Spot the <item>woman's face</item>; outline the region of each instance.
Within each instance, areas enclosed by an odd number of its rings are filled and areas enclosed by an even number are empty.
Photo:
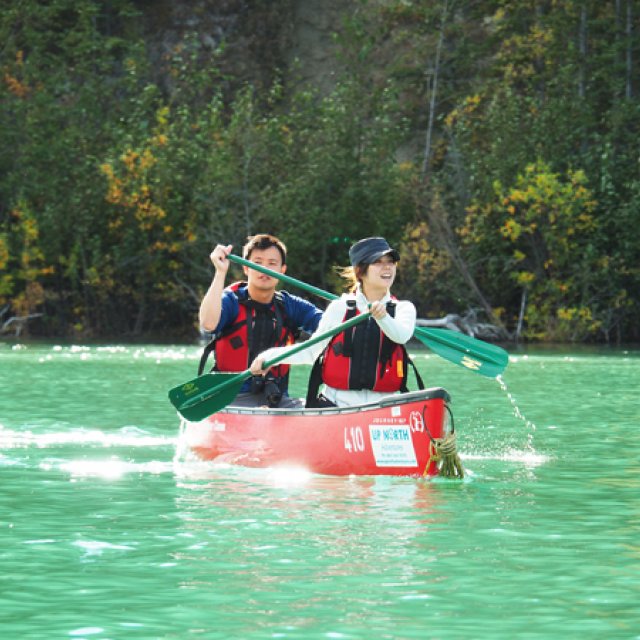
[[[395,278],[397,265],[391,256],[385,255],[376,261],[370,264],[363,275],[363,284],[370,286],[383,287],[390,290]]]

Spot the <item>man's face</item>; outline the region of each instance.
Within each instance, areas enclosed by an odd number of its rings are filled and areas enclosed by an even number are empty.
[[[254,249],[248,258],[251,261],[280,273],[285,273],[287,265],[282,263],[282,258],[279,250],[275,247],[270,247],[264,250]],[[278,280],[258,271],[245,267],[244,270],[249,285],[258,289],[268,290],[275,289]]]

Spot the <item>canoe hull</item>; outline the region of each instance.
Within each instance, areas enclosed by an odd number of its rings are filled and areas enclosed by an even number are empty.
[[[444,389],[434,388],[387,397],[379,402],[356,407],[303,410],[229,407],[199,422],[183,422],[182,437],[185,446],[201,459],[252,467],[297,466],[314,473],[339,476],[352,475],[435,476],[439,470],[433,458],[433,440],[440,438],[448,431],[450,397]]]

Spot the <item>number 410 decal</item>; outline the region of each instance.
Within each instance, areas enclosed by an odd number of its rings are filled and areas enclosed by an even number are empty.
[[[354,427],[344,427],[344,445],[346,450],[350,452],[360,452],[365,450],[365,443],[363,433],[361,427],[358,426]]]

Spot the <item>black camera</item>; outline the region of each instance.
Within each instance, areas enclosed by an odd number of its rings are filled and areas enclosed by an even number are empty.
[[[274,377],[265,379],[264,388],[264,394],[267,401],[268,406],[271,408],[278,406],[281,400],[282,396],[282,392]]]
[[[251,384],[251,392],[255,394],[259,393],[263,393],[266,401],[269,407],[273,408],[278,406],[282,397],[282,392],[274,376],[268,376],[265,377],[259,376],[252,377]]]

